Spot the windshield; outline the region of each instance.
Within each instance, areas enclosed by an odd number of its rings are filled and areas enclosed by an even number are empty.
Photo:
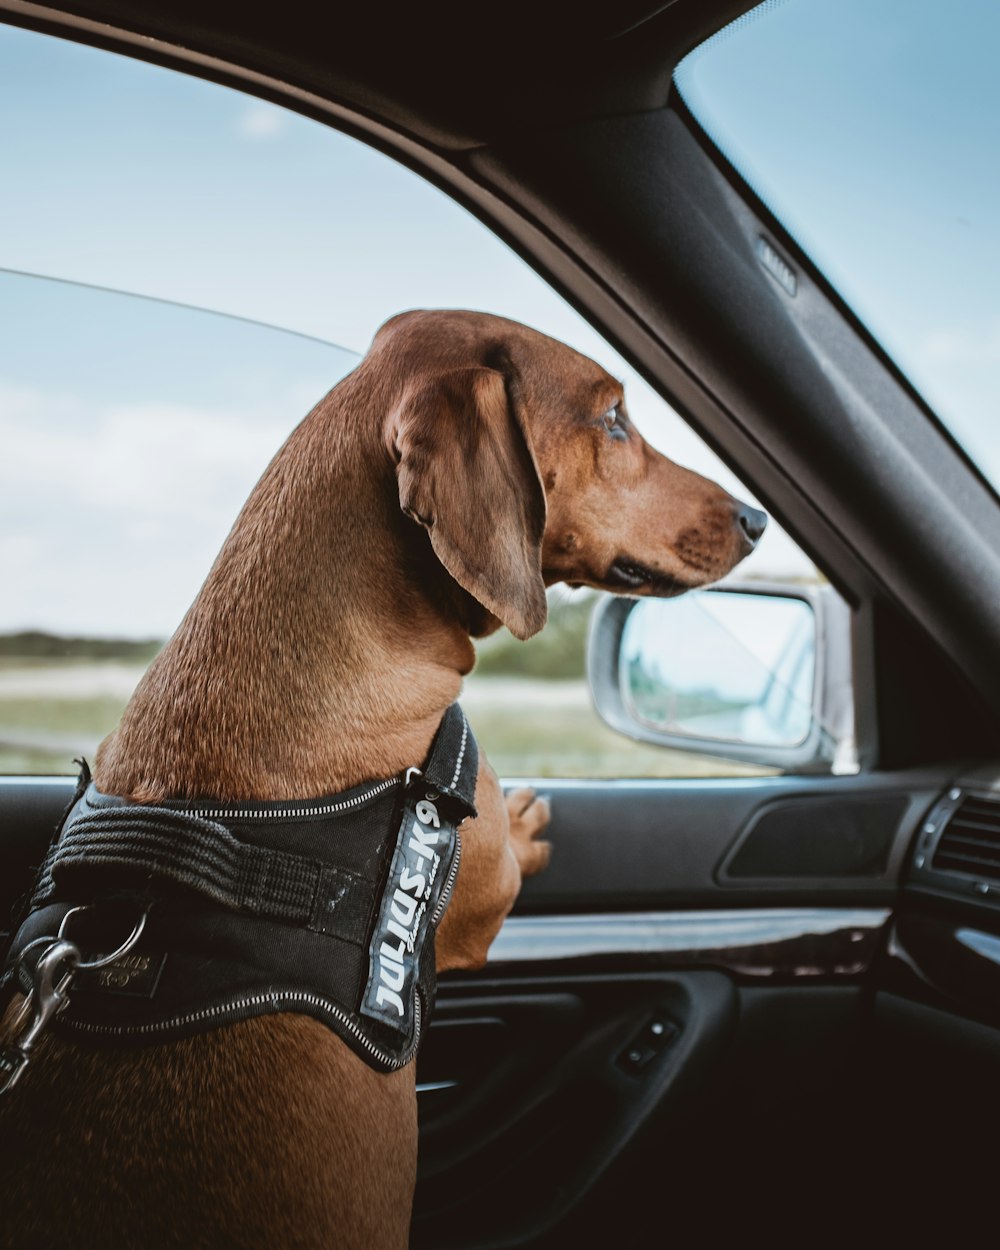
[[[995,486],[1000,486],[1000,424],[996,419],[1000,372],[1000,81],[995,65],[1000,38],[1000,6],[993,0],[965,0],[958,6],[920,0],[768,0],[697,48],[679,65],[674,79],[684,102],[716,146],[827,277]]]

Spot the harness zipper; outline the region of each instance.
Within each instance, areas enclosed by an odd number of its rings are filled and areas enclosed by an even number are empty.
[[[458,871],[462,848],[460,832],[455,828],[455,851],[443,889],[430,919],[430,925],[436,926],[448,905]]]
[[[421,1005],[419,993],[415,994],[414,1039],[403,1056],[395,1058],[370,1041],[349,1016],[335,1004],[320,996],[298,991],[279,991],[235,1000],[165,1021],[135,1026],[104,1026],[64,1018],[60,1023],[72,1030],[89,1033],[123,1037],[143,1035],[147,1036],[207,1020],[241,1008],[279,1004],[292,1008],[295,1004],[305,1004],[323,1009],[335,1017],[362,1046],[388,1070],[397,1070],[410,1062],[419,1045],[421,1030]]]
[[[377,783],[364,792],[349,799],[325,805],[281,810],[253,809],[177,809],[180,813],[208,819],[226,819],[238,821],[244,819],[279,819],[329,815],[351,809],[382,793],[400,781],[400,777],[396,776]]]

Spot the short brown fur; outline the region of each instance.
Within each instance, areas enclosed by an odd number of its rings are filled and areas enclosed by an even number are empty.
[[[749,548],[730,495],[650,449],[627,421],[620,384],[592,361],[533,330],[499,318],[464,312],[413,312],[394,318],[381,329],[364,361],[295,430],[255,487],[189,613],[138,686],[118,728],[98,751],[94,777],[102,790],[150,803],[169,797],[288,799],[329,794],[423,761],[437,724],[475,662],[471,640],[506,624],[522,638],[545,623],[545,586],[559,580],[621,590],[613,565],[623,555],[663,578],[631,593],[675,592],[721,577]],[[40,1046],[19,1088],[0,1103],[4,1246],[356,1247],[385,1250],[407,1244],[417,1145],[413,1064],[392,1076],[375,1074],[322,1025],[301,1015],[263,1017],[165,1046],[107,1050],[51,1035]],[[480,967],[525,877],[546,864],[548,805],[527,789],[505,796],[484,759],[477,790],[478,818],[463,829],[464,851],[454,896],[437,935],[438,970]],[[617,434],[603,418],[617,405]]]

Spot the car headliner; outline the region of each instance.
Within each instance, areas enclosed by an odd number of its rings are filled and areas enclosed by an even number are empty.
[[[496,141],[525,128],[535,129],[585,117],[610,116],[664,105],[674,64],[689,49],[751,5],[730,0],[629,0],[587,6],[568,0],[506,0],[502,6],[477,10],[463,0],[432,0],[419,4],[318,5],[312,0],[288,0],[277,9],[222,0],[58,0],[47,8],[104,23],[266,73],[445,149],[462,149]],[[40,7],[14,2],[8,5],[12,18],[40,16]]]

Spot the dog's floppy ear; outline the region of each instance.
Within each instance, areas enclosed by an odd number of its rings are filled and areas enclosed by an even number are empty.
[[[546,509],[544,492],[525,429],[507,393],[504,375],[490,368],[466,368],[417,379],[405,395],[392,421],[391,435],[397,466],[400,506],[405,513],[428,530],[434,554],[458,583],[521,640],[534,635],[546,624],[547,606],[541,567],[541,551]]]

